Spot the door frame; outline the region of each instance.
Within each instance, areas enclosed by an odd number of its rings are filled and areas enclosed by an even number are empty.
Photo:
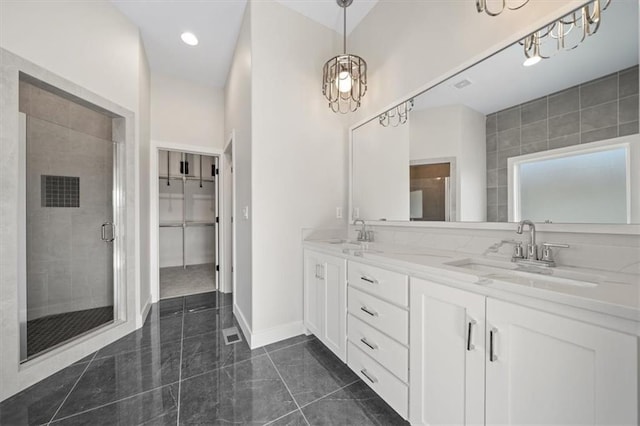
[[[228,219],[229,221],[231,232],[231,250],[229,254],[231,255],[231,271],[228,272],[231,278],[231,291],[234,296],[236,292],[236,275],[237,269],[236,265],[237,261],[236,250],[236,221],[233,219],[236,211],[236,191],[235,166],[236,151],[235,146],[235,129],[233,129],[230,134],[223,151],[221,169],[224,171],[227,165],[232,168],[230,183],[231,201],[231,216],[229,219],[222,215],[225,224],[227,224],[226,220]],[[230,164],[227,164],[223,154],[230,150],[231,156],[231,160]],[[224,198],[224,193],[226,186],[223,177],[222,182],[222,195]],[[220,176],[224,176],[224,172],[220,175]],[[222,251],[226,251],[227,247]]]
[[[224,167],[224,150],[216,148],[174,142],[151,140],[150,147],[149,188],[150,195],[149,240],[149,279],[150,293],[149,298],[142,312],[147,312],[151,303],[157,303],[160,299],[159,264],[159,207],[158,154],[160,150],[170,150],[188,153],[218,157],[220,168]],[[218,287],[224,280],[227,272],[224,267],[225,253],[220,242],[224,241],[225,227],[220,225],[224,223],[224,183],[222,174],[219,174],[217,188],[216,203],[219,210],[218,239],[216,249],[219,264]]]

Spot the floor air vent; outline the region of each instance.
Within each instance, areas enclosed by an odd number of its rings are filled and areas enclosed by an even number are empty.
[[[222,330],[223,335],[225,342],[226,345],[237,343],[242,341],[242,338],[240,333],[237,328],[238,327],[231,327]]]

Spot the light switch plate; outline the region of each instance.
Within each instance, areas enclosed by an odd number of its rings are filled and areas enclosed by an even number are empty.
[[[249,208],[250,207],[247,206],[243,207],[243,211],[242,209],[244,219],[248,219],[249,217]]]
[[[342,208],[340,207],[336,207],[336,217],[337,219],[341,219],[343,217]]]

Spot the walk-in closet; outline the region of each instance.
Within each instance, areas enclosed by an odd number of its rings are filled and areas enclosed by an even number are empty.
[[[159,177],[159,241],[160,297],[162,299],[214,291],[217,290],[218,220],[217,157],[167,150],[159,150]]]

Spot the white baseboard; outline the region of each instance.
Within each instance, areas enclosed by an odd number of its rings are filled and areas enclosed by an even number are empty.
[[[252,342],[252,334],[251,329],[244,316],[242,312],[235,302],[233,305],[233,313],[240,326],[241,329],[250,348],[253,349]]]
[[[140,322],[136,325],[138,326],[142,326],[145,322],[150,311],[152,303],[151,298],[151,294],[145,303],[145,304],[140,315],[141,315]]]
[[[233,308],[233,312],[240,326],[250,348],[254,349],[274,343],[288,338],[297,336],[306,333],[306,329],[304,326],[302,321],[298,321],[282,325],[258,332],[253,332],[249,326],[244,316],[236,304],[234,303]]]
[[[294,337],[305,333],[305,328],[302,321],[297,321],[291,323],[285,324],[265,330],[253,333],[251,349],[252,349],[264,346],[284,340],[288,338]]]

